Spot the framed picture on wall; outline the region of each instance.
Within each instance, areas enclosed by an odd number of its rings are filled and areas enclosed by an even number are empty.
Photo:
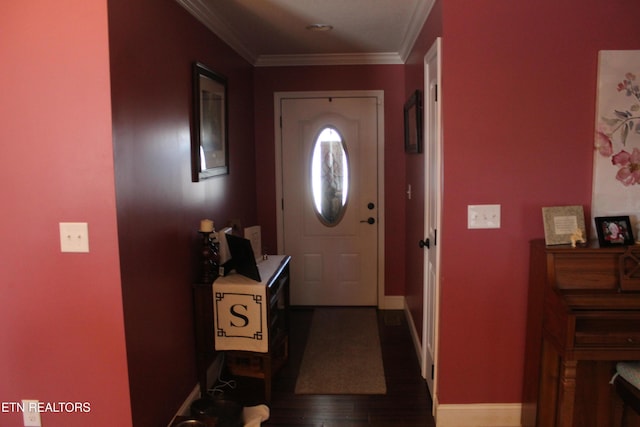
[[[227,78],[211,70],[201,63],[194,63],[193,68],[193,125],[191,149],[192,175],[192,181],[195,182],[208,178],[229,173],[228,159],[227,106]]]
[[[637,164],[636,156],[640,147],[640,135],[638,121],[638,104],[640,100],[640,92],[636,75],[640,72],[640,50],[602,50],[598,54],[595,130],[592,197],[591,213],[593,217],[603,217],[609,215],[625,215],[636,213],[640,212],[640,183],[635,168]]]
[[[406,102],[404,106],[404,148],[406,153],[422,153],[422,94],[420,90],[415,90]]]
[[[629,216],[614,216],[610,217],[596,217],[595,220],[596,229],[599,243],[601,247],[624,245],[631,245],[635,243]]]

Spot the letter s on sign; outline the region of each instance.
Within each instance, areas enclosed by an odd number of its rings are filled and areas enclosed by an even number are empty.
[[[234,327],[243,327],[247,326],[249,322],[249,318],[245,315],[238,312],[236,307],[242,307],[246,313],[247,309],[247,305],[235,304],[230,307],[230,314],[233,316],[243,320],[244,323],[240,325],[238,324],[234,324],[233,321],[230,321],[230,325]]]

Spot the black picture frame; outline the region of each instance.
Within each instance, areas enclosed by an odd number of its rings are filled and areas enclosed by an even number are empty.
[[[227,81],[226,77],[213,71],[201,63],[197,62],[193,64],[193,126],[191,144],[192,181],[197,182],[204,179],[229,173],[228,126],[228,108]]]
[[[404,149],[407,154],[416,154],[422,152],[422,141],[423,137],[422,132],[422,94],[420,90],[415,90],[410,96],[404,105]]]
[[[611,216],[609,217],[597,217],[594,219],[599,243],[601,247],[631,245],[635,243],[633,232],[629,216]]]

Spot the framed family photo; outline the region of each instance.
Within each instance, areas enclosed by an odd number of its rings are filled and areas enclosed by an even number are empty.
[[[595,217],[595,224],[599,243],[601,247],[615,246],[620,245],[631,245],[635,243],[629,216],[613,216],[609,217]]]

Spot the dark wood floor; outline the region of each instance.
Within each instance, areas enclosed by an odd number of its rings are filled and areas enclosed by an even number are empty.
[[[378,311],[378,319],[387,389],[387,395],[366,396],[360,395],[298,395],[294,393],[297,375],[300,366],[314,309],[306,308],[292,308],[291,313],[290,352],[289,362],[278,374],[274,380],[272,401],[270,405],[270,418],[263,426],[309,426],[318,427],[349,426],[410,427],[414,426],[429,427],[435,426],[431,411],[431,401],[426,384],[420,374],[419,364],[403,311]],[[232,394],[242,397],[246,405],[261,403],[261,397],[254,393],[262,391],[262,383],[256,380],[245,380],[237,377],[238,387]]]

